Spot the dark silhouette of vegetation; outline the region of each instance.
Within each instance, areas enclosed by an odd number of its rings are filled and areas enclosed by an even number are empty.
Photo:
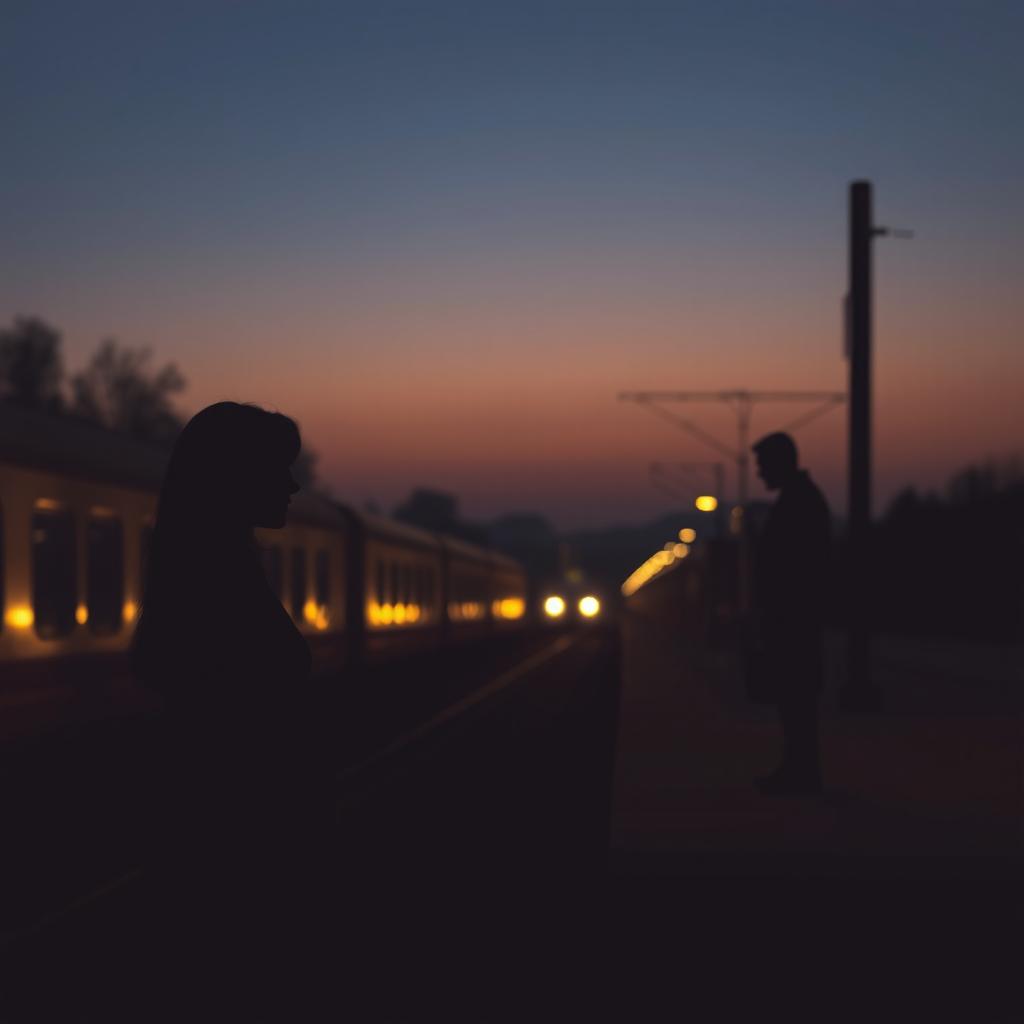
[[[459,517],[458,500],[454,495],[422,487],[413,490],[405,500],[395,508],[393,514],[396,519],[427,530],[449,534],[476,544],[487,544],[487,533],[482,527],[462,521]]]
[[[42,413],[70,416],[169,449],[185,423],[175,407],[173,399],[186,389],[187,381],[173,362],[158,369],[150,368],[151,350],[145,347],[127,347],[110,338],[102,342],[84,369],[66,379],[60,332],[36,316],[16,317],[10,327],[0,330],[0,401]],[[293,464],[293,475],[305,491],[323,491],[316,481],[316,452],[306,447]]]
[[[1019,456],[969,466],[952,476],[943,495],[919,493],[910,487],[895,497],[875,531],[874,558],[878,586],[876,623],[881,629],[989,640],[1020,640],[1024,634],[1024,469]]]
[[[183,422],[172,405],[172,396],[184,390],[187,382],[172,362],[153,373],[147,368],[152,353],[146,348],[135,349],[121,346],[111,338],[103,342],[85,369],[71,378],[72,401],[71,411],[76,415],[116,431],[128,434],[140,439],[165,444],[170,444],[180,432]]]
[[[37,317],[16,317],[11,327],[0,330],[0,400],[36,411],[59,413],[65,407],[62,392],[63,370],[60,333]]]

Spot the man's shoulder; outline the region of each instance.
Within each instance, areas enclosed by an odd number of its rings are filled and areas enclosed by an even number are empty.
[[[800,472],[793,487],[794,495],[807,502],[813,502],[827,508],[827,502],[821,490],[806,470]]]
[[[804,470],[780,495],[774,514],[777,521],[806,523],[811,520],[830,520],[830,511],[827,501],[819,488]]]

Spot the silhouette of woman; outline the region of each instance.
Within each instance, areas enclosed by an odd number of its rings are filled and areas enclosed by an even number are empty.
[[[201,411],[186,425],[173,448],[162,487],[151,545],[142,613],[133,642],[136,678],[163,696],[168,727],[167,808],[156,857],[164,863],[179,923],[199,939],[211,920],[221,920],[235,933],[256,913],[266,921],[268,907],[279,909],[293,895],[288,888],[312,839],[314,768],[310,727],[313,718],[309,647],[266,582],[252,528],[280,528],[285,524],[290,496],[300,489],[289,470],[302,446],[298,429],[290,418],[252,406],[222,401]]]

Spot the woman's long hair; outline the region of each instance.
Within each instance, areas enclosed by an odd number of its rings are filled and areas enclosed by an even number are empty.
[[[302,448],[298,426],[288,417],[247,404],[220,402],[203,409],[188,422],[175,442],[162,484],[154,530],[151,538],[141,613],[133,644],[135,671],[142,681],[154,683],[173,646],[188,639],[196,600],[214,587],[231,586],[245,567],[255,562],[257,555],[247,501],[253,482],[275,465],[291,465]]]

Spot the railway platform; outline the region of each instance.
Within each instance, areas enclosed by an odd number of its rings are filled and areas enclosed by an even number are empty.
[[[822,702],[823,795],[812,798],[763,798],[753,784],[777,765],[780,733],[773,708],[747,701],[734,654],[697,649],[666,619],[629,613],[624,620],[624,681],[618,734],[610,861],[614,873],[674,872],[704,862],[710,870],[731,866],[768,874],[814,871],[820,874],[938,875],[977,870],[1000,875],[1013,870],[1024,848],[1024,730],[1021,651],[973,652],[964,645],[877,639],[873,672],[887,705],[881,714],[849,714],[836,710],[841,637],[829,637],[829,676]]]
[[[660,993],[660,1006],[674,979],[691,979],[687,1005],[693,1006],[698,988],[723,1021],[774,1007],[791,1020],[1014,1020],[1022,1010],[1018,973],[1024,816],[1020,651],[878,637],[872,669],[885,695],[885,712],[873,716],[838,712],[839,636],[828,638],[829,675],[822,706],[822,746],[825,786],[821,797],[763,797],[753,783],[777,764],[780,739],[773,709],[747,701],[735,655],[698,645],[667,603],[649,595],[623,616],[623,672],[612,801],[608,878],[617,934],[643,937],[617,948],[632,965],[632,992]]]
[[[879,716],[840,716],[833,681],[824,703],[825,794],[815,799],[765,799],[752,783],[776,758],[777,730],[771,711],[746,702],[731,656],[696,644],[668,608],[646,599],[614,627],[546,637],[485,669],[479,653],[464,668],[478,686],[449,678],[448,693],[417,705],[421,680],[413,673],[346,710],[343,744],[353,759],[340,771],[335,833],[319,861],[329,880],[289,924],[267,929],[263,893],[255,887],[245,912],[253,927],[229,922],[224,940],[211,932],[203,914],[177,936],[162,930],[159,886],[144,872],[9,948],[8,966],[34,1015],[9,1016],[12,1023],[37,1019],[468,1020],[747,1020],[753,1015],[795,1021],[966,1021],[993,1024],[1019,1019],[1020,691],[1016,670],[1003,654],[889,643],[875,647],[888,708]],[[194,987],[188,962],[199,939],[207,943],[218,1001]],[[266,937],[240,957],[238,941]]]

